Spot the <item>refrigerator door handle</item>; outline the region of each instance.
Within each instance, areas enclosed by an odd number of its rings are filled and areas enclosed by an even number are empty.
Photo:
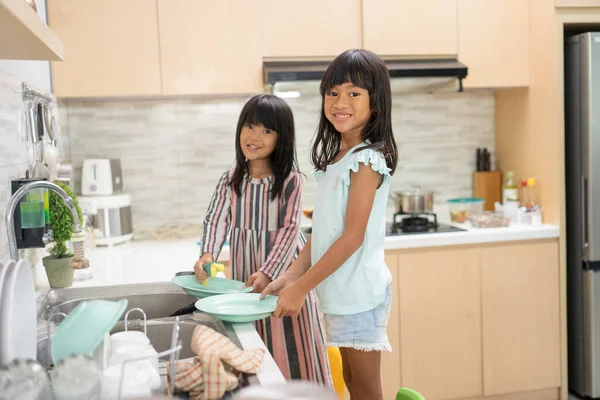
[[[583,245],[583,250],[587,249],[589,245],[588,234],[589,229],[588,224],[588,195],[587,178],[582,173],[581,177],[582,203],[582,224],[581,224],[583,232],[582,231]]]

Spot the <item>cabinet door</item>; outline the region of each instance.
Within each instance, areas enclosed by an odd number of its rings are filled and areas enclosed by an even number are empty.
[[[369,0],[363,2],[363,27],[364,47],[380,55],[387,56],[412,56],[457,55],[457,0]]]
[[[263,42],[263,57],[279,58],[320,57],[332,58],[348,49],[362,47],[361,30],[361,0],[304,0],[300,2],[285,0],[261,0],[262,8],[262,18],[261,22]]]
[[[530,40],[529,27],[529,0],[458,0],[458,59],[468,67],[468,75],[464,82],[464,86],[472,88],[485,87],[499,88],[506,87],[523,87],[529,85],[529,44]]]
[[[482,394],[481,347],[481,298],[479,253],[477,249],[432,249],[425,252],[419,250],[399,254],[399,272],[401,363],[402,385],[420,391],[427,400],[466,398]]]
[[[393,399],[401,385],[400,356],[400,315],[399,288],[398,257],[397,252],[387,251],[385,261],[392,274],[392,302],[390,316],[387,331],[389,341],[392,347],[392,352],[382,352],[381,372],[381,376],[383,395],[383,399]]]
[[[188,94],[231,94],[252,93],[261,91],[262,83],[262,67],[260,35],[260,13],[258,0],[247,0],[236,2],[235,11],[229,1],[194,0],[158,0],[158,18],[159,22],[162,78],[162,92],[167,95]]]
[[[104,0],[100,1],[86,0],[48,0],[48,21],[50,26],[62,40],[65,48],[64,62],[52,62],[52,73],[53,91],[59,97],[85,97],[106,96],[155,95],[160,94],[160,76],[156,2],[144,0]]]
[[[600,7],[600,0],[555,0],[555,6],[559,8],[578,7]]]
[[[560,387],[559,265],[559,253],[557,241],[493,246],[481,250],[482,273],[482,315],[484,395],[490,395],[556,387]]]

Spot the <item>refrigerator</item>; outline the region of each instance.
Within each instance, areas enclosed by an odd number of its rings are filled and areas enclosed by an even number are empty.
[[[565,151],[566,207],[567,305],[569,390],[585,398],[600,398],[600,32],[588,32],[565,39]]]

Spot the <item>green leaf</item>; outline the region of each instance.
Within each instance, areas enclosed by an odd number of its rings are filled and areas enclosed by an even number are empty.
[[[61,258],[72,255],[69,253],[65,242],[70,240],[73,230],[73,219],[70,211],[63,201],[62,197],[53,191],[49,191],[49,221],[52,232],[52,243],[55,243],[49,250],[50,254],[57,258]],[[81,222],[82,217],[81,210],[78,203],[77,197],[69,187],[63,183],[58,181],[54,183],[62,188],[73,200],[79,217]]]

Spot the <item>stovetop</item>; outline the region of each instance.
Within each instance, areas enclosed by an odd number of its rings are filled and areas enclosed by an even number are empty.
[[[398,213],[394,215],[393,222],[387,224],[386,233],[387,236],[394,236],[429,233],[456,232],[463,231],[465,230],[450,225],[438,223],[436,213],[408,214]]]

